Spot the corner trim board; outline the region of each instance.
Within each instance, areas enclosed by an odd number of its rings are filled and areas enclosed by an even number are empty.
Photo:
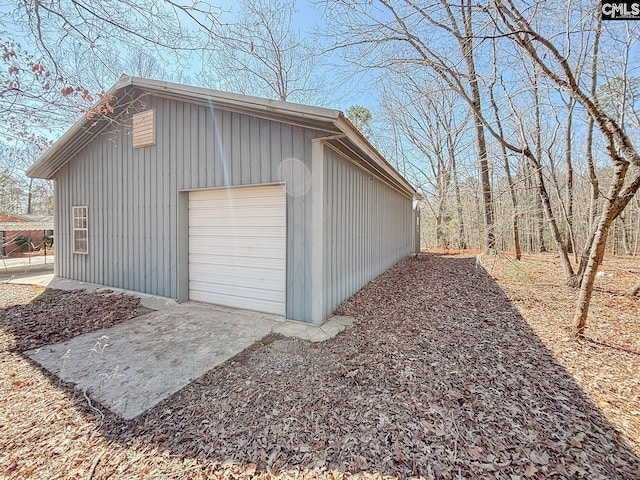
[[[324,306],[324,188],[324,145],[322,137],[312,140],[311,208],[312,212],[312,233],[311,237],[312,247],[311,272],[311,322],[317,325],[321,324],[325,317]]]

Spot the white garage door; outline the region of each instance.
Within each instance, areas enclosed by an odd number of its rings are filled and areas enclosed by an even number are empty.
[[[286,274],[286,199],[284,186],[266,186],[244,187],[190,192],[189,197],[189,295],[192,300],[254,310],[285,316]]]

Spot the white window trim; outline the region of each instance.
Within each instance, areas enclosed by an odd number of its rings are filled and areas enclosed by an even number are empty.
[[[88,205],[79,205],[77,206],[72,206],[72,248],[74,254],[80,254],[87,255],[88,253]],[[86,238],[87,242],[85,251],[80,251],[76,250],[76,231],[82,231],[86,232]],[[86,227],[75,227],[75,222],[76,218],[86,218]],[[82,212],[82,209],[84,209],[84,215],[76,216],[76,211]]]

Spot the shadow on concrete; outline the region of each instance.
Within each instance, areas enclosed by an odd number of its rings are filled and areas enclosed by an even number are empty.
[[[12,283],[36,285],[46,287],[54,279],[53,269],[53,265],[48,265],[25,271],[21,269],[14,269],[7,271],[0,269],[0,283]]]

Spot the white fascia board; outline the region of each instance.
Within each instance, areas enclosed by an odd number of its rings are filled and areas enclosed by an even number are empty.
[[[301,118],[307,118],[321,121],[332,122],[341,115],[341,111],[306,105],[227,92],[206,88],[136,77],[122,77],[118,83],[122,86],[130,85],[158,92],[169,92],[186,98],[193,98],[210,101],[231,107],[236,107],[260,111],[267,111],[288,114]]]
[[[191,86],[162,81],[124,75],[106,92],[105,97],[116,96],[117,92],[127,87],[137,87],[152,94],[168,93],[184,99],[184,101],[197,100],[215,103],[231,108],[235,108],[257,112],[268,112],[275,114],[289,115],[297,118],[334,124],[335,120],[342,115],[340,111],[317,107],[225,92],[202,87]],[[87,132],[86,127],[96,120],[83,116],[52,145],[26,172],[29,177],[51,179],[59,169],[66,163],[65,159],[53,160],[73,143],[78,142],[82,144],[90,141],[95,136],[95,132]]]

